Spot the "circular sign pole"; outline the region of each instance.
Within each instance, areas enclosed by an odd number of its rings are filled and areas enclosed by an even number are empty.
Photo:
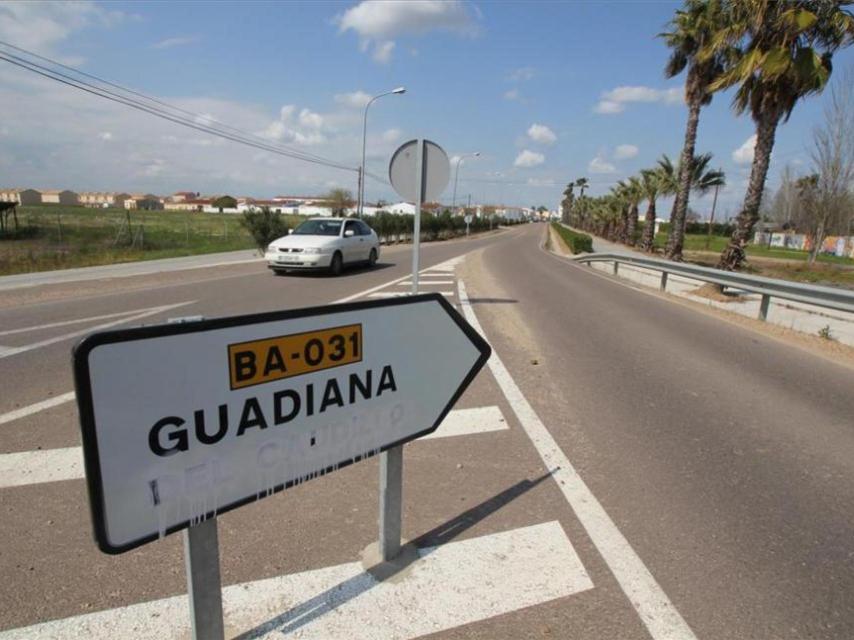
[[[424,201],[438,198],[447,186],[450,175],[450,163],[444,150],[433,142],[420,138],[405,143],[395,151],[389,165],[390,182],[397,193],[407,202],[414,202],[415,208],[414,214],[411,289],[411,294],[416,295],[419,289],[421,209]],[[399,554],[401,537],[403,445],[388,449],[380,454],[379,530],[378,549],[382,562],[390,561]]]

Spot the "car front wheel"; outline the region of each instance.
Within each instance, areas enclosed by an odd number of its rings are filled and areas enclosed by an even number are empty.
[[[340,252],[336,252],[333,256],[329,268],[330,274],[336,276],[340,275],[343,269],[343,260],[342,256]]]

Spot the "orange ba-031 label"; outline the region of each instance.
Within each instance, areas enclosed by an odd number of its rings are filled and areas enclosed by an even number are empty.
[[[338,327],[228,345],[230,384],[232,390],[246,387],[362,361],[362,324],[355,324]]]

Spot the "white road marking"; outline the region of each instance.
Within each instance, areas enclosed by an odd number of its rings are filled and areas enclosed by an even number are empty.
[[[423,279],[419,278],[419,286],[446,285],[450,284],[453,285],[455,280],[435,280]],[[400,286],[411,286],[412,282],[409,280],[397,284]]]
[[[650,572],[578,474],[529,403],[494,349],[488,365],[502,391],[547,468],[553,470],[553,476],[558,486],[650,634],[654,640],[697,640],[695,635]],[[464,283],[459,281],[459,297],[465,318],[484,338],[488,340],[469,301]]]
[[[228,586],[222,589],[226,636],[338,640],[385,640],[414,638],[468,624],[581,592],[594,586],[559,522],[553,521],[495,534],[418,550],[418,558],[394,578],[380,582],[364,569],[359,561],[300,573]],[[66,638],[158,640],[190,637],[187,597],[182,595],[0,632],[0,639],[41,639]]]
[[[74,400],[75,398],[75,392],[71,391],[12,411],[0,415],[0,424],[10,422],[33,414]]]
[[[454,410],[447,415],[436,431],[422,438],[422,440],[476,434],[508,429],[508,426],[498,406],[487,406],[474,408]]]
[[[84,478],[82,450],[80,446],[65,448],[27,451],[4,454],[0,454],[0,489],[4,488]],[[481,407],[451,411],[435,432],[420,440],[470,435],[508,429],[507,424],[498,406]],[[62,401],[73,399],[73,391],[70,396]]]
[[[412,294],[408,292],[378,292],[367,295],[370,298],[388,298],[405,297]],[[420,293],[439,293],[447,297],[451,297],[455,295],[453,291],[429,291],[421,290]]]
[[[63,321],[40,325],[14,329],[4,331],[0,331],[0,336],[35,331],[69,325],[118,317],[149,311],[152,308],[144,308],[102,315],[84,318]]]
[[[195,301],[189,301],[180,303],[155,307],[149,309],[141,313],[91,327],[54,337],[48,339],[14,348],[8,351],[0,352],[0,359],[50,345],[84,335],[88,333],[105,329],[125,323],[141,319],[150,316],[194,303]]]
[[[0,488],[4,488],[59,481],[76,479],[84,477],[83,459],[81,447],[69,447],[71,448],[31,451],[0,455]]]

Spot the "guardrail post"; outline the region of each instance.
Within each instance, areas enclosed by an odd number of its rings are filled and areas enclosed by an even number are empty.
[[[660,291],[664,292],[666,289],[666,287],[668,279],[668,272],[664,271],[663,270],[661,274],[660,285]]]
[[[761,299],[758,317],[761,321],[766,321],[769,307],[770,303],[770,294],[763,294]]]
[[[618,275],[618,271],[619,263],[615,260],[613,264],[613,273],[614,275]]]

